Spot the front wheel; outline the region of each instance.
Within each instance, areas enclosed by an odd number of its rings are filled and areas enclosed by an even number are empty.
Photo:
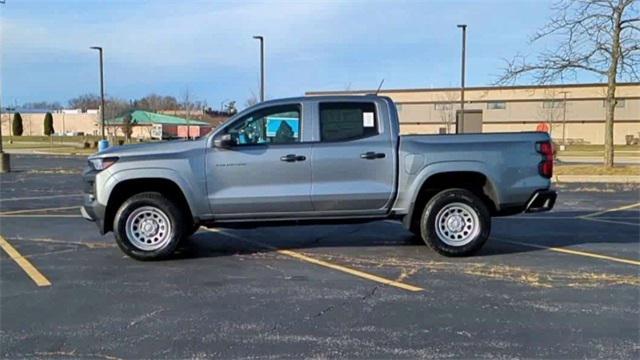
[[[184,237],[188,236],[185,226],[185,214],[177,205],[159,193],[147,192],[132,196],[121,205],[115,216],[113,228],[117,244],[124,253],[137,260],[155,260],[165,258],[171,255]]]
[[[425,243],[439,253],[448,256],[465,256],[473,254],[481,248],[488,238],[491,230],[491,217],[486,205],[473,193],[465,189],[449,189],[436,194],[426,205],[421,218],[420,227],[421,236]]]

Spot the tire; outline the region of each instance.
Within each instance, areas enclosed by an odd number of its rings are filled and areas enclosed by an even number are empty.
[[[186,214],[180,207],[159,193],[155,192],[144,192],[133,196],[125,201],[120,207],[115,215],[113,227],[117,244],[124,253],[137,260],[159,260],[169,257],[174,251],[182,240],[189,235],[189,231],[184,224],[188,223]]]
[[[420,222],[420,231],[423,241],[436,252],[446,256],[468,256],[478,251],[488,239],[491,229],[491,216],[484,202],[471,192],[465,189],[449,189],[440,192],[430,199],[424,209]]]

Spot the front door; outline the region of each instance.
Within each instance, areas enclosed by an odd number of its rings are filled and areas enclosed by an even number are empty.
[[[299,104],[281,105],[260,109],[241,118],[227,127],[222,134],[230,134],[234,144],[228,148],[210,148],[207,157],[207,187],[211,210],[216,218],[250,218],[256,215],[263,217],[280,217],[312,210],[310,195],[311,187],[311,152],[308,144],[301,143],[301,108]]]
[[[346,213],[381,214],[387,211],[393,196],[395,175],[394,160],[395,153],[388,133],[383,133],[374,102],[329,102],[319,104],[319,123],[320,141],[313,145],[312,168],[313,179],[312,190],[312,200],[315,212],[332,213]]]

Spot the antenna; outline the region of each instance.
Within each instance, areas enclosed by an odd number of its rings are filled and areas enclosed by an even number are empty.
[[[377,96],[380,90],[381,89],[384,82],[384,78],[383,78],[380,83],[375,93],[376,97]]]

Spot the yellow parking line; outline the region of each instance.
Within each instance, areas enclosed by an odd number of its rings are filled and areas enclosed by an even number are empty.
[[[216,229],[211,229],[203,228],[207,231],[221,233],[228,236],[274,251],[282,255],[288,256],[302,261],[329,268],[372,281],[395,287],[414,292],[424,291],[424,289],[419,287],[396,281],[340,265],[321,260],[290,250],[280,249],[264,243],[253,240],[248,240],[234,235],[227,232]]]
[[[276,250],[277,253],[295,258],[299,260],[340,271],[359,277],[376,282],[410,291],[417,292],[425,290],[419,287],[388,279],[343,266],[316,259],[302,254],[300,253],[288,250]]]
[[[59,207],[53,208],[28,209],[9,211],[4,212],[0,212],[0,215],[10,215],[28,213],[37,212],[54,211],[65,210],[74,209],[78,209],[81,207],[76,205],[76,206]]]
[[[640,261],[598,254],[594,253],[574,250],[556,247],[552,247],[534,244],[516,241],[507,240],[501,239],[496,239],[499,241],[533,248],[544,249],[556,252],[587,257],[595,258],[599,259],[628,264],[640,266]]]
[[[24,257],[10,244],[0,235],[0,247],[8,254],[10,258],[14,260],[31,279],[35,282],[37,286],[41,287],[46,286],[51,286],[51,282],[41,273]]]
[[[640,223],[623,222],[623,221],[612,220],[599,218],[587,217],[579,217],[579,219],[584,220],[598,222],[609,223],[625,225],[638,226],[640,226]]]
[[[619,207],[600,211],[585,215],[578,217],[581,218],[588,218],[598,216],[606,213],[618,211],[625,210],[633,208],[638,207],[640,206],[640,202],[638,203],[632,204]]]

